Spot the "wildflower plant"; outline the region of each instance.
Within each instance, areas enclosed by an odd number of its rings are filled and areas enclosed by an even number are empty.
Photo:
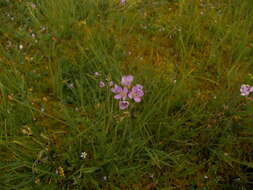
[[[131,100],[138,103],[142,101],[141,100],[144,95],[143,86],[139,84],[133,85],[132,83],[134,79],[135,78],[131,75],[126,75],[128,76],[123,76],[121,80],[121,86],[116,84],[114,86],[111,90],[115,95],[114,94],[114,99],[119,100],[119,108],[122,110],[124,110],[128,108]]]
[[[143,98],[144,94],[143,86],[139,84],[133,84],[134,78],[134,76],[132,75],[125,75],[127,76],[122,76],[120,83],[121,84],[116,84],[115,82],[108,79],[107,78],[108,83],[103,82],[105,81],[100,80],[98,85],[100,88],[104,88],[106,86],[110,88],[110,92],[112,92],[114,96],[114,99],[119,101],[118,103],[120,111],[121,110],[125,110],[129,107],[131,102],[135,102],[138,103],[142,101],[142,96]],[[94,75],[98,76],[97,74]],[[99,72],[94,72],[97,73]]]
[[[241,86],[240,91],[242,96],[248,96],[252,91],[253,93],[253,87],[245,84],[244,84],[242,85]]]
[[[87,153],[85,152],[81,152],[80,158],[85,159],[87,157]]]

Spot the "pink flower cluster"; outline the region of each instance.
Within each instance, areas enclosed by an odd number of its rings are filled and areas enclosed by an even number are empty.
[[[131,75],[127,75],[129,76],[123,76],[121,80],[121,85],[123,86],[120,86],[116,84],[114,86],[111,90],[115,95],[114,96],[115,99],[119,100],[119,108],[122,110],[124,110],[128,108],[130,103],[129,104],[129,99],[131,99],[135,102],[141,102],[142,95],[143,97],[144,95],[143,86],[138,84],[134,86],[132,86],[132,81],[133,83],[134,77]]]
[[[105,79],[108,81],[107,84],[104,81],[100,81],[98,86],[101,88],[107,87],[106,86],[111,88],[111,92],[115,93],[114,98],[117,100],[119,100],[119,108],[122,110],[124,110],[128,108],[130,104],[129,100],[133,100],[135,102],[139,103],[144,95],[143,86],[139,84],[137,84],[133,86],[132,83],[134,79],[135,78],[131,75],[126,75],[128,76],[123,76],[121,80],[121,85],[114,84],[114,82],[109,80],[110,79]],[[98,72],[96,72],[93,74],[97,77],[101,76],[102,75]]]
[[[244,84],[242,85],[241,86],[240,91],[242,96],[248,96],[252,91],[253,93],[253,87],[245,84]]]

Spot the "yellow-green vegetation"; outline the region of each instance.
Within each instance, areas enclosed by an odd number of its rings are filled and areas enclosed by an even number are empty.
[[[0,190],[90,190],[95,189],[110,190],[253,190],[253,99],[249,96],[241,96],[239,87],[243,84],[253,85],[252,71],[253,67],[253,0],[126,0],[125,4],[117,0],[0,0]],[[100,89],[99,81],[106,78],[119,84],[121,76],[133,74],[135,82],[143,85],[145,94],[140,103],[135,103],[125,110],[120,110],[108,86]],[[93,75],[98,71],[102,76]]]

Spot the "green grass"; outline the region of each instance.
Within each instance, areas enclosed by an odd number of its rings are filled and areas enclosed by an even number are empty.
[[[253,188],[253,103],[251,98],[240,96],[240,85],[245,84],[253,85],[252,69],[253,65],[253,0],[127,0],[126,4],[121,6],[117,0],[0,0],[0,172],[0,190],[81,190],[86,189],[121,190],[249,190]],[[145,94],[141,103],[131,104],[128,110],[119,110],[118,101],[114,99],[109,87],[99,88],[98,82],[107,78],[119,83],[121,75],[134,74],[135,82],[143,85]],[[79,158],[82,152],[88,153],[85,159]],[[95,77],[94,72],[101,72],[101,77]],[[69,84],[73,84],[75,88],[68,88]]]

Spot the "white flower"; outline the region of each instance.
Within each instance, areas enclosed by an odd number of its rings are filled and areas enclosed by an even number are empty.
[[[122,4],[126,3],[126,0],[120,0],[120,4]]]
[[[95,76],[99,76],[102,75],[98,72],[95,72],[94,74]]]
[[[67,86],[68,88],[73,89],[74,88],[74,84],[73,83],[69,83]]]
[[[112,81],[111,82],[110,80],[109,85],[111,88],[114,84],[114,82]]]
[[[82,152],[80,157],[83,159],[85,159],[87,157],[87,153],[86,152]]]
[[[36,4],[35,3],[31,3],[30,5],[34,10],[36,8]]]
[[[21,45],[23,44],[19,45],[19,49],[22,50],[23,49],[23,45]]]

